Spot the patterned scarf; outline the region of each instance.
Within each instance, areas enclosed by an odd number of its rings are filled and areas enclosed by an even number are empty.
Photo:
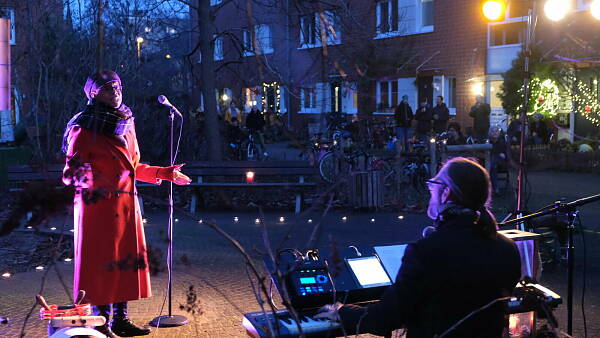
[[[134,118],[130,108],[122,104],[119,108],[115,109],[99,103],[94,103],[87,106],[85,110],[76,114],[68,123],[63,137],[62,150],[66,155],[68,148],[68,137],[71,130],[75,125],[92,131],[101,134],[115,137],[123,146],[127,145],[124,135],[134,126]]]

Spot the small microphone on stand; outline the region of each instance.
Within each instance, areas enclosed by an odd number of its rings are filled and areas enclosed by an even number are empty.
[[[158,102],[163,105],[168,107],[174,112],[180,116],[182,116],[180,112],[178,111],[176,107],[171,104],[165,95],[159,95],[158,98]]]

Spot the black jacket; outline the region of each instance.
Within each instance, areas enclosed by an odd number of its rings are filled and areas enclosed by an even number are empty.
[[[433,122],[433,128],[436,133],[441,133],[446,131],[448,119],[449,119],[449,110],[446,105],[443,101],[440,105],[436,105],[433,109],[433,116],[432,114]],[[438,115],[436,120],[435,115]]]
[[[262,130],[266,123],[262,114],[257,110],[252,110],[248,115],[246,118],[246,127],[251,131],[257,131]]]
[[[422,134],[426,134],[430,132],[432,127],[432,122],[431,124],[433,112],[432,108],[428,104],[424,107],[419,107],[416,112],[415,119],[417,122],[416,128],[416,132]]]
[[[490,127],[490,117],[491,109],[489,104],[485,103],[477,103],[472,106],[468,116],[474,117],[474,123],[473,127],[474,131],[478,132],[482,134],[485,133],[487,134],[488,130]]]
[[[394,116],[396,123],[396,127],[410,127],[413,119],[413,111],[408,102],[403,101],[396,107]]]
[[[520,277],[520,256],[516,246],[512,240],[498,234],[491,239],[483,237],[474,227],[474,213],[470,211],[438,225],[437,230],[425,238],[407,246],[395,283],[387,289],[379,302],[374,303],[367,307],[348,305],[342,307],[339,312],[344,327],[352,334],[359,324],[362,331],[382,335],[403,327],[407,329],[407,338],[429,338],[444,332],[461,319],[471,312],[498,298],[510,295]],[[466,321],[446,337],[500,337],[505,323],[503,304],[496,304]]]

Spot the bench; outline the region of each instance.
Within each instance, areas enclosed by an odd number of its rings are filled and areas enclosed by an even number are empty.
[[[246,161],[238,162],[195,162],[186,164],[183,172],[192,178],[192,183],[188,186],[180,187],[203,188],[259,188],[271,187],[316,188],[317,184],[309,179],[318,174],[318,169],[310,165],[305,161],[270,161],[264,162]],[[8,167],[8,174],[9,192],[22,190],[27,183],[35,181],[54,181],[57,186],[62,186],[62,176],[63,164],[53,164],[42,168],[29,165],[14,165]],[[300,213],[302,200],[302,193],[295,193],[295,212]],[[196,213],[197,195],[194,188],[190,205],[190,212]],[[246,183],[246,173],[250,170],[255,173],[254,183]],[[137,181],[136,187],[157,187],[154,185]],[[142,196],[138,194],[141,210],[143,215],[143,201]]]
[[[305,161],[267,161],[263,162],[251,161],[230,161],[228,162],[197,162],[189,163],[183,168],[183,172],[193,180],[189,187],[196,188],[248,188],[252,189],[263,188],[309,188],[316,188],[317,184],[313,178],[318,175],[318,169]],[[301,213],[302,193],[298,192],[295,195],[295,213]],[[191,198],[190,212],[196,213],[197,196],[195,188]],[[249,170],[254,172],[254,182],[249,184],[246,180],[246,174]]]
[[[32,182],[49,181],[56,183],[56,186],[62,186],[62,172],[65,164],[52,164],[44,167],[28,165],[11,165],[7,167],[7,179],[9,191],[12,192],[23,190],[24,186],[28,183]]]

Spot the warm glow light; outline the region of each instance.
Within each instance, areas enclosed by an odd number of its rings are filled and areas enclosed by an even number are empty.
[[[600,0],[593,0],[590,6],[590,11],[592,16],[596,19],[600,20]]]
[[[229,98],[227,94],[223,94],[222,97],[222,99],[223,101],[227,101]]]
[[[548,0],[544,6],[544,10],[546,17],[553,21],[558,21],[563,19],[567,13],[571,11],[571,5],[570,1],[562,0]]]
[[[435,138],[431,138],[430,141],[430,143],[435,143],[436,142]]]
[[[249,183],[253,183],[255,175],[255,172],[251,171],[247,171],[246,174],[246,182]]]
[[[165,58],[170,59],[171,57],[171,55],[170,54],[166,54],[165,57]]]
[[[8,278],[12,275],[8,272],[6,272],[2,274],[2,277],[7,278]]]
[[[483,83],[481,82],[476,82],[472,84],[471,90],[473,95],[483,95]]]
[[[482,7],[482,11],[485,18],[490,21],[496,21],[504,18],[504,15],[506,6],[504,1],[498,0],[488,0],[483,3]]]
[[[142,37],[137,37],[136,40],[137,43],[142,43],[144,40],[144,38]]]

